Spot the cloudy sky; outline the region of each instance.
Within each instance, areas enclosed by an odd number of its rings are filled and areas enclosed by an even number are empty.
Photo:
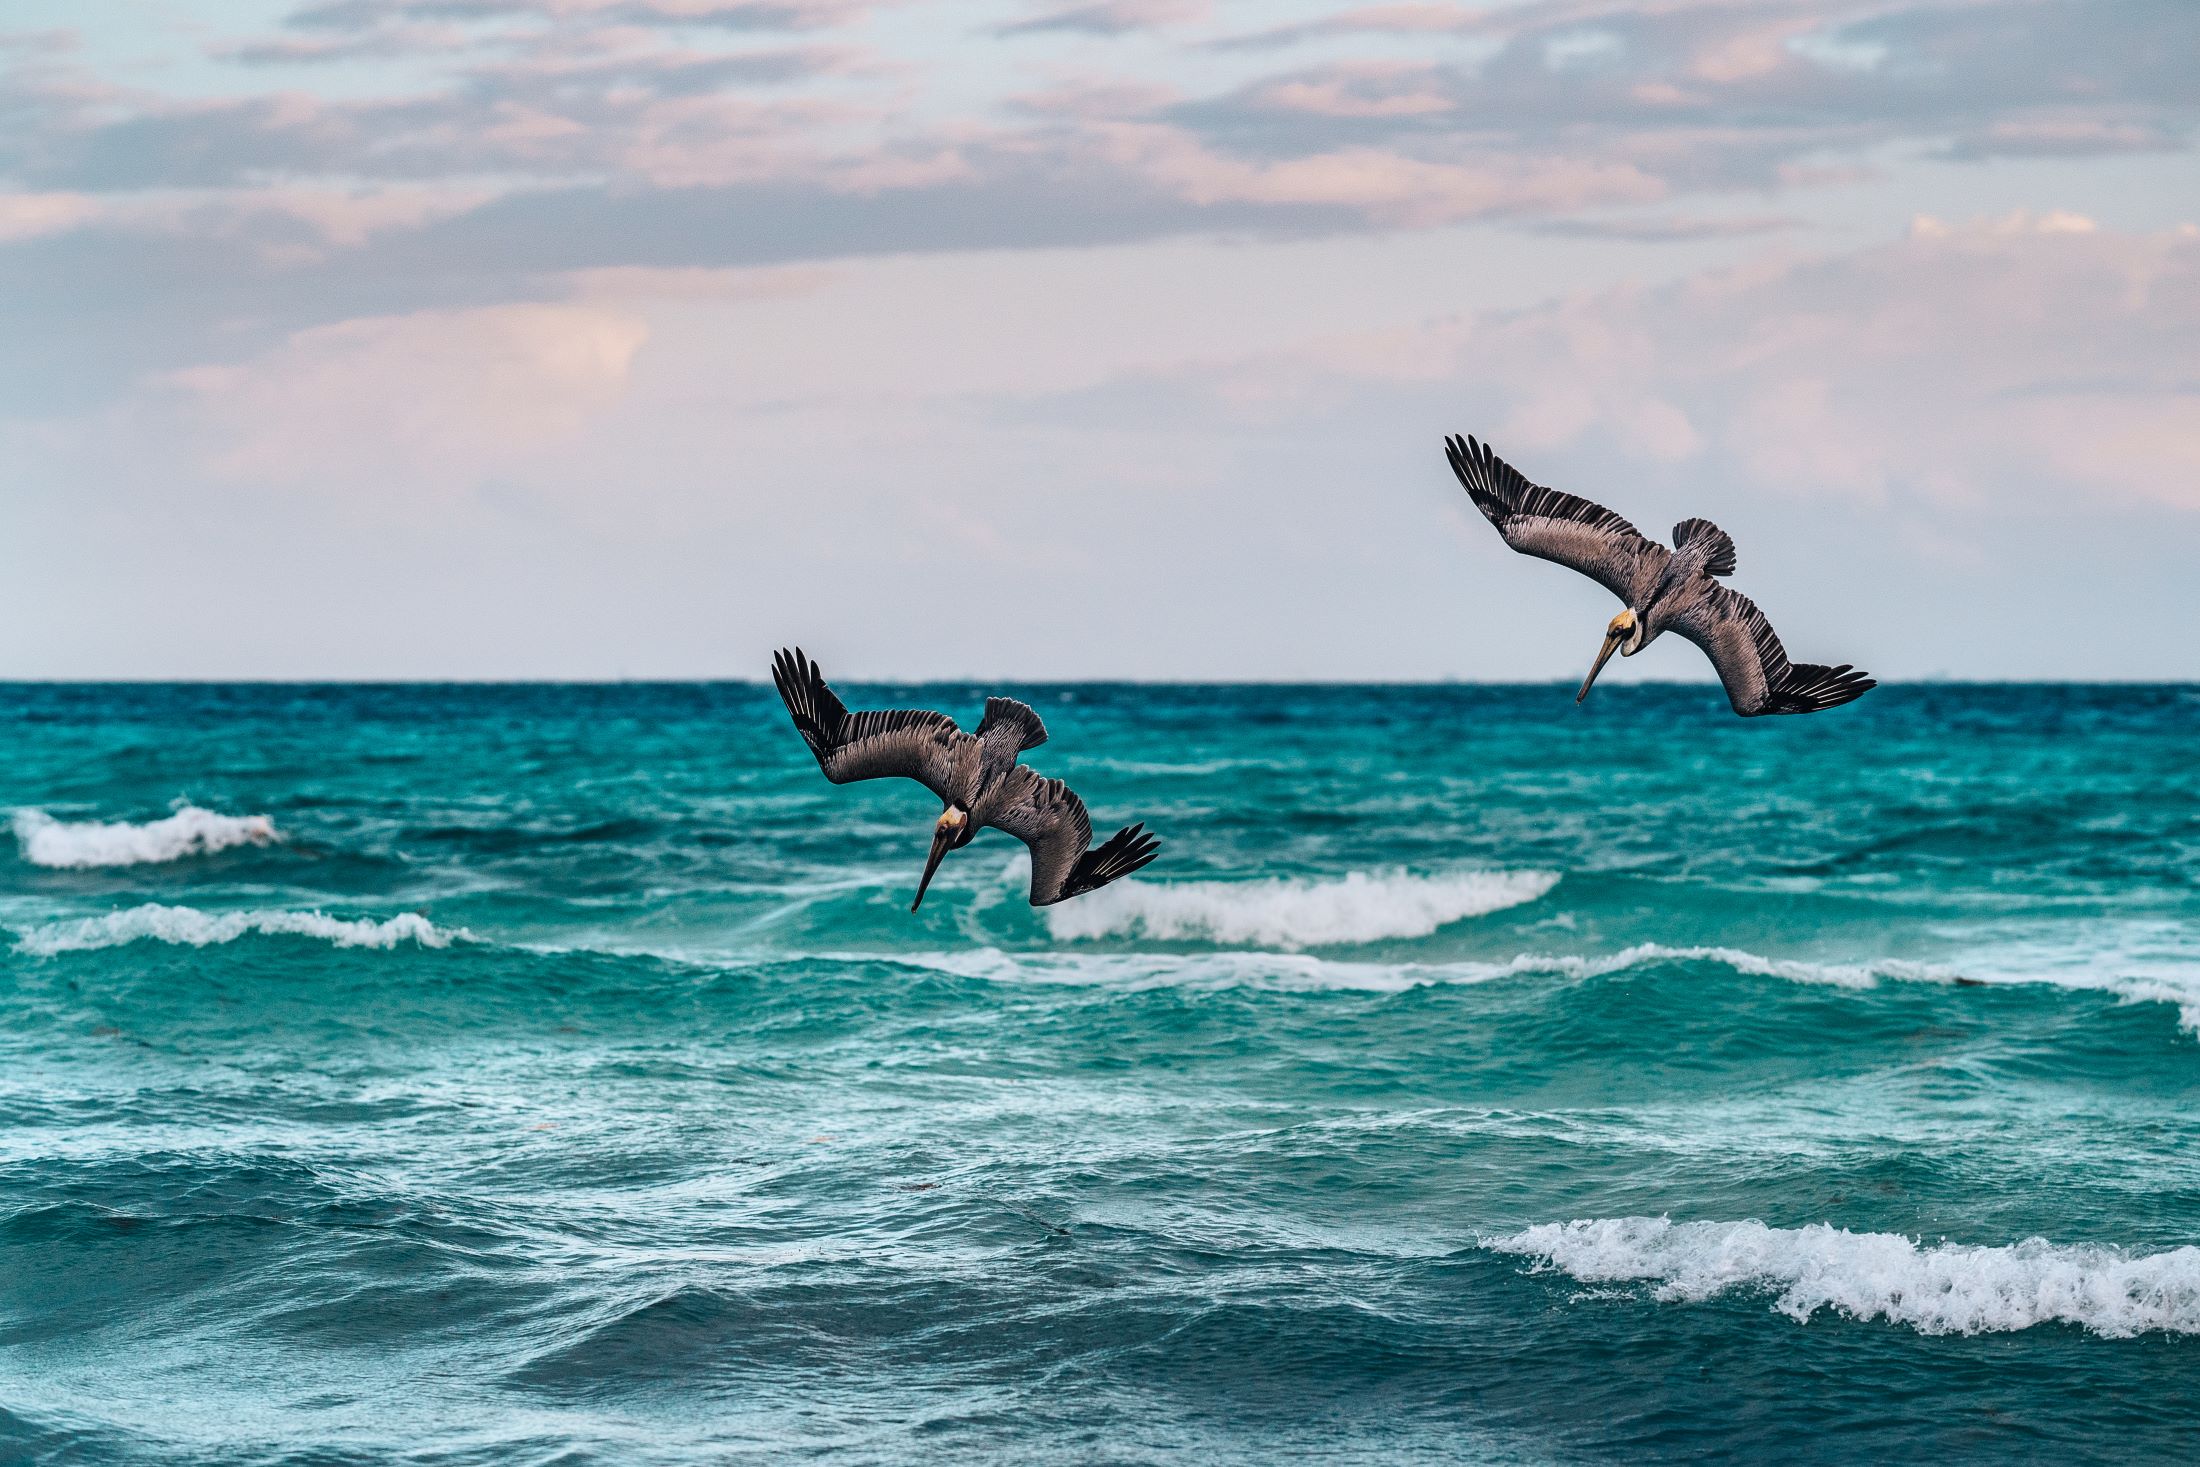
[[[1800,659],[1855,662],[1885,676],[2200,678],[2200,87],[2200,5],[2187,0],[1403,0],[100,0],[7,0],[0,39],[0,677],[758,677],[773,646],[799,640],[847,676],[1577,679],[1613,606],[1596,586],[1506,551],[1450,480],[1441,435],[1476,431],[1535,480],[1603,500],[1656,534],[1688,513],[1716,518],[1740,544],[1740,575]],[[1632,676],[1706,677],[1695,650],[1670,639],[1626,667]]]

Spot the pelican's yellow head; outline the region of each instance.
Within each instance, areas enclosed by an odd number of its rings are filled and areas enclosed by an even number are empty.
[[[942,859],[947,852],[967,843],[976,832],[970,827],[968,811],[950,803],[943,811],[936,822],[929,855],[911,910],[917,910]]]
[[[1624,608],[1609,621],[1600,651],[1577,696],[1577,704],[1584,700],[1602,668],[1615,651],[1622,651],[1624,655],[1632,655],[1642,644],[1639,620],[1632,609]]]
[[[1640,624],[1636,614],[1630,609],[1624,608],[1613,617],[1607,628],[1607,638],[1625,638],[1627,643],[1620,649],[1623,656],[1630,656],[1640,649],[1641,641],[1639,635]]]

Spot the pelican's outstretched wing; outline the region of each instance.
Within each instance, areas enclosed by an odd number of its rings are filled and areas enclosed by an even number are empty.
[[[1141,869],[1156,857],[1159,840],[1144,832],[1142,824],[1125,827],[1097,848],[1086,849],[1091,836],[1089,816],[1081,799],[1058,779],[1043,777],[1019,764],[1007,778],[1016,782],[1004,790],[1005,806],[987,820],[1029,846],[1032,860],[1031,905],[1046,906],[1089,892]]]
[[[774,658],[773,678],[798,730],[802,734],[827,778],[836,783],[884,777],[906,777],[919,781],[943,800],[952,799],[953,775],[961,745],[976,745],[974,736],[961,732],[948,716],[928,709],[850,712],[826,684],[818,667],[799,648],[780,651]]]
[[[1623,517],[1591,501],[1533,484],[1474,438],[1445,440],[1451,466],[1476,505],[1515,551],[1552,561],[1594,578],[1630,606],[1637,605],[1647,594],[1664,568],[1671,552],[1643,536]]]
[[[1743,717],[1816,712],[1850,702],[1877,685],[1875,680],[1847,665],[1792,664],[1767,618],[1748,597],[1720,585],[1690,605],[1670,623],[1671,629],[1702,648],[1716,668],[1735,712]]]

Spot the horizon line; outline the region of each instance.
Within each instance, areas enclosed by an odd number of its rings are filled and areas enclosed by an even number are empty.
[[[501,677],[281,677],[254,676],[120,677],[0,677],[0,688],[314,687],[664,687],[737,686],[770,689],[770,678],[725,676]],[[890,686],[945,686],[997,684],[1039,688],[1111,687],[1194,688],[1537,688],[1574,686],[1571,678],[1527,679],[1421,678],[1365,680],[1336,678],[1244,679],[1220,678],[1055,677],[1035,678],[994,673],[916,677],[860,676],[837,677],[835,681],[853,685]],[[2196,678],[1960,677],[1878,678],[1880,687],[2200,687]],[[1611,688],[1722,688],[1716,679],[1689,680],[1644,678],[1611,683]]]

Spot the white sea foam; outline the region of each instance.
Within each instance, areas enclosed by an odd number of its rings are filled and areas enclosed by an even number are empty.
[[[1340,879],[1277,878],[1260,881],[1149,883],[1129,879],[1045,912],[1050,932],[1059,940],[1128,937],[1257,945],[1292,950],[1425,936],[1453,922],[1534,901],[1560,880],[1556,873],[1475,871],[1431,876],[1353,872]]]
[[[2126,1337],[2152,1331],[2200,1334],[2200,1247],[2142,1255],[2099,1245],[2057,1245],[2035,1238],[2007,1246],[1923,1245],[1900,1234],[1856,1233],[1826,1225],[1776,1229],[1756,1221],[1675,1223],[1659,1216],[1547,1223],[1483,1244],[1499,1252],[1532,1256],[1586,1284],[1653,1283],[1651,1297],[1668,1302],[1696,1302],[1735,1290],[1776,1291],[1775,1309],[1802,1323],[1824,1308],[1859,1320],[1881,1318],[1933,1335],[2016,1331],[2045,1323],[2075,1324],[2101,1336]]]
[[[2115,953],[2090,955],[2090,967],[2051,961],[2027,946],[2000,952],[1984,950],[1957,965],[1884,959],[1850,962],[1826,962],[1770,957],[1727,947],[1677,947],[1643,943],[1606,958],[1524,955],[1505,966],[1510,971],[1548,970],[1571,976],[1598,976],[1661,960],[1713,961],[1742,974],[1866,989],[1882,981],[2052,986],[2070,991],[2106,994],[2125,1003],[2165,1003],[2178,1008],[2180,1028],[2200,1035],[2200,962],[2163,957],[2139,959]]]
[[[278,838],[272,820],[265,815],[231,816],[186,804],[164,819],[142,823],[62,822],[37,809],[17,810],[12,825],[24,859],[35,865],[53,868],[95,868],[166,862],[249,844],[266,844]]]
[[[947,950],[880,953],[829,949],[807,954],[826,961],[849,963],[888,961],[990,982],[1090,985],[1132,990],[1165,987],[1201,989],[1253,988],[1280,991],[1398,992],[1423,986],[1476,984],[1515,977],[1545,975],[1578,980],[1614,975],[1661,962],[1705,960],[1747,975],[1856,988],[1870,987],[1882,979],[1954,982],[1955,971],[1901,962],[1846,964],[1774,959],[1736,949],[1641,944],[1604,956],[1526,953],[1502,961],[1368,962],[1275,950],[1218,949],[1187,954],[1144,952],[1015,951],[989,945]],[[618,948],[619,953],[717,965],[757,958],[728,951]]]
[[[1883,979],[1953,983],[1960,974],[1955,969],[1899,960],[1844,963],[1773,958],[1743,950],[1719,946],[1671,946],[1653,943],[1636,945],[1606,957],[1525,954],[1504,965],[1508,972],[1549,971],[1575,977],[1602,976],[1661,961],[1700,961],[1716,963],[1746,975],[1865,989]]]
[[[1149,953],[1014,952],[986,947],[886,955],[886,960],[962,977],[1003,984],[1053,984],[1102,987],[1128,991],[1170,988],[1199,990],[1254,989],[1287,992],[1345,991],[1392,992],[1443,981],[1473,981],[1473,976],[1451,966],[1342,962],[1299,953],[1217,950],[1186,955]],[[838,962],[878,961],[882,955],[820,954]]]
[[[16,948],[27,954],[43,956],[108,948],[144,940],[199,947],[227,943],[249,934],[300,936],[325,940],[339,947],[392,948],[405,941],[439,949],[465,933],[439,928],[418,913],[405,913],[382,920],[336,918],[317,911],[255,910],[212,912],[181,906],[146,904],[98,917],[50,923],[20,934]]]

